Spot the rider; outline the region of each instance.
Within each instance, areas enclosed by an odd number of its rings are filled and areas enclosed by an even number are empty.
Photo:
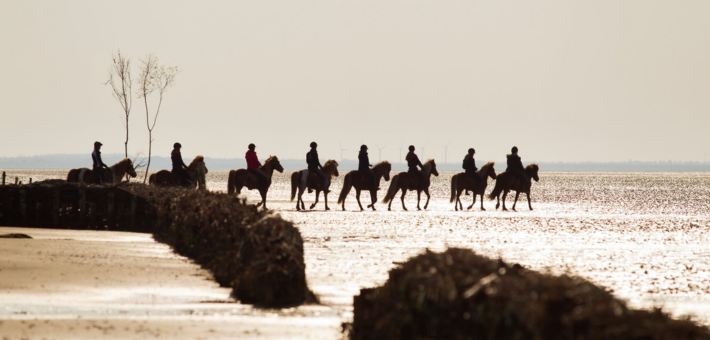
[[[415,175],[419,178],[419,185],[423,184],[425,181],[425,176],[423,172],[418,170],[417,167],[418,165],[423,171],[423,166],[418,157],[414,152],[415,148],[412,144],[408,148],[409,151],[404,159],[407,161],[408,169],[408,173]]]
[[[94,149],[92,153],[93,166],[92,167],[92,180],[94,184],[102,184],[104,181],[103,175],[104,169],[108,169],[107,165],[103,163],[100,150],[102,145],[102,143],[97,140],[94,144]]]
[[[507,155],[507,166],[506,171],[512,174],[519,179],[521,183],[520,188],[521,191],[524,191],[528,183],[528,179],[524,172],[524,168],[522,164],[521,158],[518,154],[518,148],[514,145],[511,150],[511,154]]]
[[[322,182],[322,188],[325,194],[329,192],[328,187],[328,180],[326,174],[322,170],[322,166],[319,161],[317,150],[317,142],[311,142],[310,144],[311,150],[306,154],[306,159],[308,166],[308,171],[314,173],[321,178]]]
[[[174,143],[174,148],[171,153],[172,167],[172,173],[177,175],[183,182],[184,185],[189,186],[191,182],[189,174],[187,170],[187,166],[183,161],[180,150],[181,148],[181,143]]]
[[[379,190],[378,186],[378,182],[375,174],[372,169],[369,168],[373,166],[369,162],[369,157],[367,152],[368,148],[367,146],[363,144],[360,149],[358,157],[359,163],[358,169],[365,177],[369,178],[372,182],[372,190]]]
[[[465,171],[466,174],[476,181],[476,183],[481,183],[482,177],[476,172],[478,169],[475,164],[474,154],[476,153],[474,148],[468,148],[468,154],[464,157],[462,167]],[[465,195],[469,195],[468,190],[466,190]]]
[[[255,144],[252,143],[248,145],[248,150],[245,156],[247,164],[247,168],[248,172],[255,176],[257,179],[257,186],[261,187],[266,180],[266,176],[260,168],[261,164],[258,159],[257,155],[255,151]]]

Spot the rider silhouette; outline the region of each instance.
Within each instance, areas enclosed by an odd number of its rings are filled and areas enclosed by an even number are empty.
[[[464,157],[463,161],[462,168],[465,169],[465,173],[471,177],[471,178],[476,180],[476,183],[480,184],[482,179],[480,175],[476,172],[478,169],[475,164],[474,153],[475,155],[475,149],[469,148],[467,155]],[[469,190],[465,190],[465,195],[469,195]]]
[[[248,146],[248,150],[245,155],[245,157],[247,164],[247,171],[256,177],[257,181],[257,186],[260,187],[266,182],[266,176],[260,168],[262,166],[258,159],[257,155],[255,151],[255,144],[251,143]]]
[[[511,150],[511,154],[507,155],[507,166],[506,171],[512,174],[519,179],[521,183],[519,190],[523,192],[526,188],[528,182],[528,178],[524,172],[524,168],[522,164],[521,158],[518,154],[518,149],[515,145]]]
[[[408,173],[415,175],[419,180],[420,187],[425,181],[425,176],[423,172],[418,170],[416,166],[423,170],[423,166],[418,157],[414,152],[415,148],[412,144],[408,147],[409,151],[404,159],[407,161],[408,169]]]
[[[103,175],[104,169],[108,169],[107,165],[103,163],[100,150],[102,145],[98,140],[94,144],[94,149],[92,153],[92,159],[93,163],[92,168],[92,180],[94,184],[101,184],[104,182]]]
[[[308,166],[308,171],[314,173],[321,178],[322,182],[322,189],[326,194],[329,192],[328,187],[328,182],[327,178],[325,174],[322,170],[322,166],[319,160],[317,150],[317,142],[311,142],[310,144],[311,150],[306,154],[306,159]]]
[[[378,186],[378,182],[375,174],[372,169],[369,168],[373,166],[369,162],[369,157],[367,151],[368,147],[363,144],[360,149],[358,157],[359,163],[358,169],[365,177],[369,178],[372,182],[372,190],[379,190]]]
[[[174,148],[171,153],[172,169],[172,173],[176,174],[181,180],[185,186],[189,186],[191,183],[190,176],[187,170],[187,166],[184,162],[182,158],[180,150],[181,148],[181,143],[174,143]]]

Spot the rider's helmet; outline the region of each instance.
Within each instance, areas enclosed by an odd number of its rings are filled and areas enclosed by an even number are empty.
[[[253,151],[255,148],[255,144],[251,143],[248,145],[248,149]]]
[[[97,147],[101,146],[102,144],[101,142],[97,141],[95,141],[94,146]]]
[[[511,151],[512,153],[516,153],[518,152],[518,148],[515,146],[513,147],[512,147]]]
[[[181,144],[176,142],[175,144],[174,142],[174,148],[180,148],[182,147]]]
[[[475,149],[473,148],[469,148],[468,151],[469,154],[473,154],[475,153]]]
[[[311,142],[310,145],[311,148],[313,148],[317,147],[317,143],[315,142]]]
[[[408,147],[409,151],[414,151],[415,149],[416,148],[412,145],[411,145]]]
[[[363,151],[368,149],[368,148],[367,146],[363,144],[362,146],[361,144],[360,150]]]

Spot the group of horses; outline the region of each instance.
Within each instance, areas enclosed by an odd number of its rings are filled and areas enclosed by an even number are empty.
[[[345,211],[345,199],[353,187],[360,211],[364,210],[360,200],[361,191],[369,191],[371,200],[367,207],[374,211],[381,178],[391,182],[383,200],[389,211],[396,194],[401,191],[400,198],[403,210],[407,210],[404,200],[407,191],[417,191],[417,209],[420,210],[421,193],[426,194],[427,198],[423,208],[427,209],[430,198],[429,188],[431,175],[439,176],[434,159],[430,159],[423,164],[421,173],[422,177],[408,172],[400,172],[390,179],[391,165],[388,161],[378,162],[372,169],[376,179],[377,186],[373,185],[373,180],[358,170],[348,172],[344,178],[343,185],[337,201]],[[510,190],[517,193],[511,210],[515,210],[520,193],[526,193],[529,209],[533,210],[530,199],[530,191],[532,180],[539,181],[538,172],[539,166],[533,163],[524,168],[524,172],[528,179],[525,183],[520,183],[520,179],[512,173],[504,172],[497,175],[494,168],[495,162],[488,162],[477,171],[480,180],[464,173],[458,173],[452,177],[450,203],[454,203],[455,210],[464,209],[460,197],[464,190],[471,191],[473,197],[471,205],[466,209],[472,209],[479,195],[481,202],[481,210],[485,210],[483,201],[489,178],[495,180],[495,185],[488,198],[497,200],[496,210],[502,205],[502,209],[506,211],[505,200]],[[306,169],[294,172],[291,176],[291,202],[297,197],[296,210],[306,210],[302,197],[305,191],[315,191],[315,202],[309,206],[312,210],[319,201],[320,193],[323,191],[325,210],[329,210],[327,197],[333,176],[338,176],[338,162],[331,159],[324,163],[322,170],[326,177],[326,188],[321,187],[322,180],[314,173]],[[242,189],[258,190],[262,199],[257,205],[266,209],[267,192],[271,185],[274,171],[283,172],[283,168],[276,156],[269,156],[260,168],[266,179],[260,179],[246,169],[230,170],[228,176],[228,194],[240,194]],[[149,177],[149,184],[164,187],[185,187],[192,189],[206,190],[205,178],[208,171],[203,156],[197,156],[188,166],[190,181],[189,186],[182,178],[168,170],[160,170]],[[132,161],[128,157],[102,171],[105,184],[119,183],[125,175],[137,177]],[[76,182],[91,183],[93,178],[91,168],[70,169],[67,178],[67,182]]]

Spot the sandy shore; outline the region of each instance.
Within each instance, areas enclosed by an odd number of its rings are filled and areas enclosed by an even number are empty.
[[[150,234],[118,232],[57,230],[1,227],[0,234],[19,233],[30,235],[33,239],[14,239],[0,238],[0,334],[3,339],[156,339],[225,339],[229,338],[252,339],[337,339],[341,318],[327,306],[306,306],[282,310],[256,309],[249,305],[242,305],[230,298],[230,289],[219,287],[211,278],[209,273],[185,258],[174,254],[168,246],[155,242]]]

